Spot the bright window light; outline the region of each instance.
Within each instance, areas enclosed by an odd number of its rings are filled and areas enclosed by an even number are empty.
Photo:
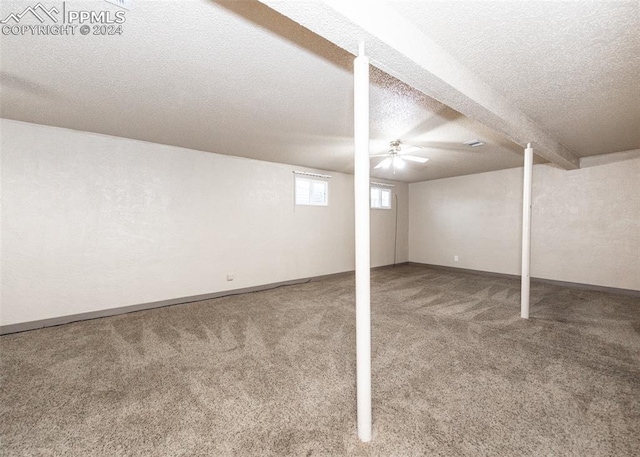
[[[371,196],[370,200],[371,204],[371,208],[378,209],[391,209],[391,191],[392,190],[378,187],[371,187]]]
[[[324,181],[306,178],[295,176],[295,204],[298,205],[324,206],[328,206],[328,182]]]

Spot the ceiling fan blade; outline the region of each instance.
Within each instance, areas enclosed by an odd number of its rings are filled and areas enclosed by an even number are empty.
[[[430,159],[421,157],[409,155],[404,155],[403,154],[402,159],[414,162],[423,163],[425,163]]]
[[[388,169],[392,162],[392,158],[388,157],[387,158],[380,162],[379,164],[374,167],[375,169],[382,168]]]
[[[390,154],[386,153],[383,153],[379,154],[373,154],[368,157],[372,158],[383,157],[386,157]]]
[[[461,152],[467,152],[478,153],[485,148],[479,147],[473,148],[468,146],[461,142],[435,141],[424,141],[426,142],[421,142],[422,146],[428,149],[447,150],[451,150]]]
[[[399,153],[404,155],[404,154],[412,152],[415,152],[421,149],[423,149],[422,148],[418,146],[408,145],[403,145],[400,152]]]

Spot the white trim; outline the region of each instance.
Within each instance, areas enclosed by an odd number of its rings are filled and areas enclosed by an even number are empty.
[[[325,179],[330,179],[333,177],[330,175],[326,175],[314,173],[299,171],[293,171],[294,174],[307,176]]]

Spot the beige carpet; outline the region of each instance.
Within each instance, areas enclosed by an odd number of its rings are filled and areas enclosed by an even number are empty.
[[[519,281],[445,271],[418,266],[401,266],[372,272],[374,431],[373,442],[365,446],[356,440],[355,389],[354,283],[351,275],[260,292],[94,320],[1,337],[2,367],[0,418],[1,447],[4,456],[256,455],[265,456],[355,455],[360,456],[474,455],[640,456],[640,304],[638,298],[533,283],[532,288],[532,320],[519,319]]]

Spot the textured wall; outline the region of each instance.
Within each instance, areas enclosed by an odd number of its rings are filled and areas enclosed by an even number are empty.
[[[298,167],[219,155],[174,147],[12,121],[2,120],[2,292],[1,325],[16,323],[251,286],[354,269],[354,245],[353,176],[331,172],[329,207],[294,207],[293,202],[293,171]],[[378,211],[372,219],[372,263],[376,265],[393,263],[393,245],[388,233],[395,224],[394,211]],[[401,197],[398,261],[407,261],[407,184],[397,184],[394,190]],[[226,280],[227,272],[235,274],[233,283]]]
[[[640,290],[640,157],[629,160],[572,171],[564,171],[548,165],[536,165],[533,170],[532,217],[532,254],[531,275],[535,277],[612,287]],[[409,240],[411,261],[520,275],[522,202],[522,168],[519,168],[419,183],[410,185],[410,209]],[[459,261],[454,263],[454,255],[459,255]]]
[[[522,170],[512,169],[489,173],[484,173],[412,184],[410,184],[410,211],[409,240],[411,261],[504,273],[514,273],[519,269],[522,192]],[[459,256],[459,262],[454,262],[454,255]]]
[[[388,210],[384,209],[373,209],[370,213],[371,235],[371,262],[372,266],[390,265],[394,263],[394,240],[396,209],[398,211],[397,248],[395,254],[397,263],[408,261],[408,221],[409,217],[408,206],[408,184],[395,182],[395,187],[391,188],[393,196],[392,209]],[[382,182],[381,180],[375,179],[374,182]],[[398,204],[396,207],[396,198],[397,197]]]

